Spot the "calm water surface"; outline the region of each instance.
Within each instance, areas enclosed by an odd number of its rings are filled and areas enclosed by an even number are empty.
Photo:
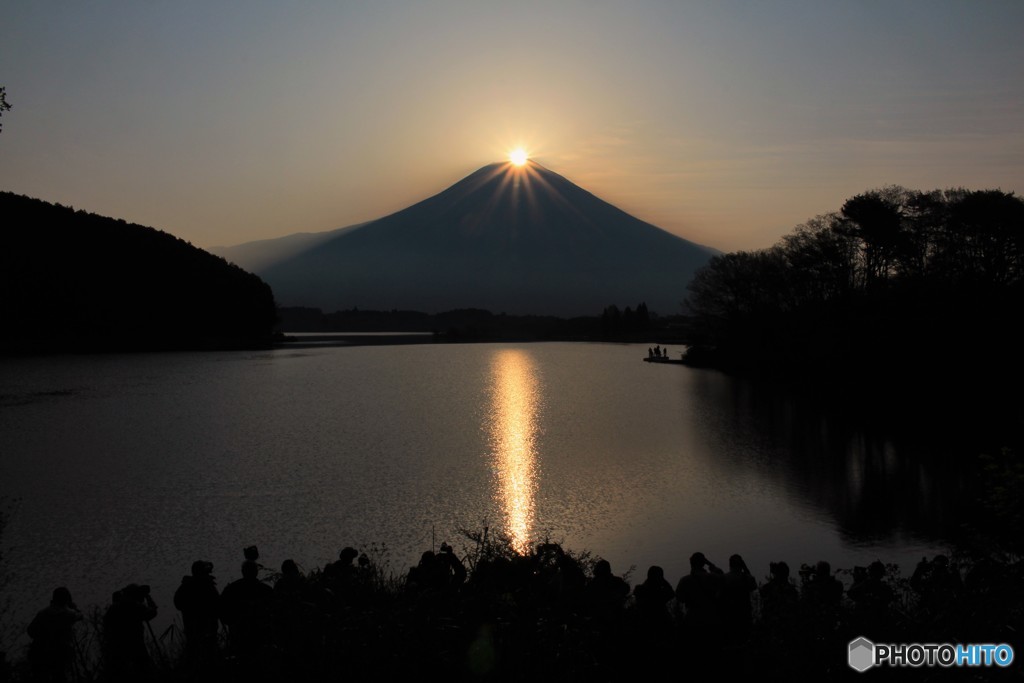
[[[633,578],[641,581],[649,564],[661,564],[674,584],[697,549],[722,567],[731,553],[741,553],[757,577],[766,576],[769,561],[786,559],[793,568],[825,558],[840,568],[882,559],[909,566],[923,555],[941,551],[956,484],[945,481],[939,456],[841,421],[712,371],[642,363],[647,346],[598,344],[425,345],[212,353],[80,356],[0,361],[0,495],[19,498],[4,543],[14,580],[15,615],[29,615],[46,604],[55,585],[68,585],[80,606],[105,603],[111,592],[130,582],[150,583],[166,624],[174,615],[171,594],[195,558],[213,560],[221,587],[238,576],[243,546],[257,544],[268,567],[292,557],[306,570],[325,565],[345,546],[387,545],[382,556],[397,573],[407,570],[423,551],[444,541],[463,546],[458,528],[503,530],[519,548],[546,537],[609,559],[618,574],[636,565]]]

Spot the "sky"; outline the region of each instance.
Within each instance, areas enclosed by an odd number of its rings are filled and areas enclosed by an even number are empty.
[[[224,246],[300,232],[320,232],[379,218],[436,193],[521,145],[541,164],[637,217],[693,241],[725,251],[763,249],[815,215],[839,209],[847,197],[891,184],[924,190],[958,187],[1024,192],[1024,1],[967,0],[709,2],[568,0],[367,2],[212,2],[8,0],[0,18],[0,82],[12,107],[0,117],[0,189],[162,229],[201,247]]]

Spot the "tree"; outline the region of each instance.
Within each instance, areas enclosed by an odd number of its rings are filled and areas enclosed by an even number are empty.
[[[3,112],[11,110],[11,105],[7,102],[6,97],[6,88],[0,85],[0,116],[2,116]],[[0,124],[0,132],[2,132],[2,124]]]
[[[1024,200],[999,190],[969,191],[961,189],[921,192],[893,186],[851,197],[838,212],[821,215],[800,226],[770,249],[717,255],[690,280],[688,301],[695,323],[690,345],[704,361],[716,354],[724,366],[757,368],[793,366],[816,371],[834,367],[848,374],[868,369],[877,374],[898,372],[915,380],[932,378],[928,370],[938,362],[937,341],[953,334],[961,355],[974,361],[965,382],[978,375],[978,362],[1003,375],[1024,376],[1016,321],[1024,296]]]
[[[1020,280],[1024,269],[1024,202],[1014,195],[997,190],[967,192],[951,205],[947,256],[959,276],[999,285],[1006,285]]]
[[[848,295],[857,287],[858,258],[860,247],[858,241],[843,229],[843,218],[834,212],[816,217],[795,228],[793,232],[782,239],[781,247],[788,267],[791,294],[795,305],[820,303]]]
[[[882,190],[875,190],[851,198],[842,206],[841,213],[847,220],[847,233],[860,239],[863,244],[864,272],[866,285],[886,280],[892,275],[892,271],[902,258],[906,242],[902,222],[902,196],[907,193],[903,188],[893,187]]]
[[[789,301],[784,254],[779,247],[750,252],[738,252],[719,255],[712,258],[704,268],[697,272],[688,287],[690,294],[687,300],[688,304],[699,316],[715,319],[736,319],[742,317],[761,316],[769,312],[775,313],[788,307]]]

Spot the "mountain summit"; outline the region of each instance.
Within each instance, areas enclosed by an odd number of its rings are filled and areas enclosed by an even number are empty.
[[[533,161],[520,168],[506,162],[485,166],[440,193],[389,216],[343,230],[298,238],[306,247],[295,251],[297,235],[282,239],[282,258],[268,263],[265,250],[275,242],[262,243],[263,264],[238,264],[253,269],[271,285],[280,304],[314,306],[330,311],[359,307],[366,309],[402,309],[435,312],[457,308],[481,308],[514,314],[594,315],[610,304],[622,306],[646,302],[651,310],[664,314],[677,313],[691,275],[717,253],[632,217]],[[247,245],[217,250],[228,259],[239,261]]]

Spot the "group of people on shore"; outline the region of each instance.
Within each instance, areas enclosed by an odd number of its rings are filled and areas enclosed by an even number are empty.
[[[647,357],[652,360],[669,359],[668,349],[660,347],[660,345],[656,345],[654,348],[649,347]]]
[[[731,556],[724,571],[698,551],[690,557],[690,570],[673,588],[659,566],[650,566],[644,581],[632,588],[605,560],[585,561],[553,543],[541,543],[530,554],[485,553],[459,558],[446,542],[437,553],[428,550],[404,576],[387,580],[366,554],[346,546],[336,562],[306,574],[289,558],[272,574],[260,564],[256,546],[245,548],[240,577],[218,591],[212,563],[197,559],[173,595],[173,606],[180,612],[184,642],[176,664],[192,680],[221,680],[226,669],[247,680],[266,678],[272,672],[308,673],[343,670],[390,650],[447,660],[460,656],[465,671],[492,671],[515,650],[523,657],[549,657],[565,666],[567,652],[554,653],[550,648],[589,653],[573,666],[579,669],[614,660],[623,645],[646,653],[647,662],[680,650],[703,654],[746,648],[759,638],[784,647],[793,632],[806,630],[819,639],[855,632],[882,634],[890,631],[897,594],[881,561],[856,570],[848,589],[825,561],[801,568],[799,587],[785,562],[771,562],[768,581],[759,584],[740,555]],[[158,609],[146,585],[132,584],[115,593],[102,618],[100,671],[103,680],[145,680],[155,671],[146,637]],[[29,658],[35,680],[66,681],[76,654],[75,625],[84,618],[63,586],[29,625]],[[921,562],[910,582],[921,603],[937,608],[957,599],[964,586],[959,574],[943,556]]]

